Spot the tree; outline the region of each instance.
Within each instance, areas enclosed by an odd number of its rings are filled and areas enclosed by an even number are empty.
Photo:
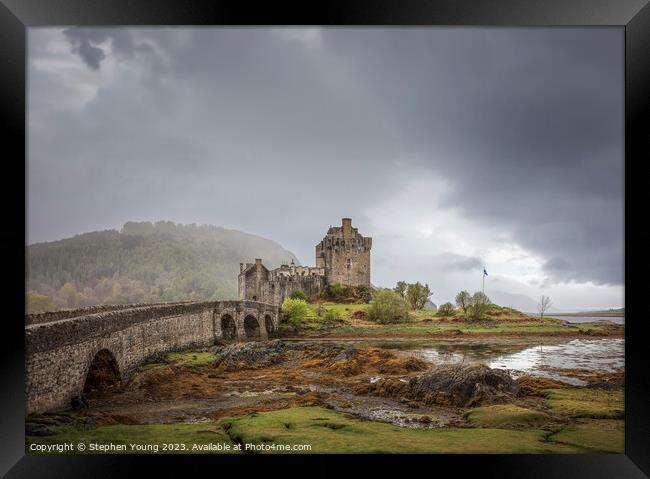
[[[436,314],[439,316],[447,317],[452,315],[454,310],[454,306],[449,302],[448,302],[439,306]]]
[[[468,309],[468,312],[471,319],[477,320],[482,318],[488,310],[491,303],[490,299],[482,292],[475,292],[471,299],[471,303]]]
[[[465,315],[471,303],[471,295],[467,291],[463,290],[458,293],[455,298],[456,305],[464,311]]]
[[[544,315],[544,314],[552,305],[552,303],[550,297],[542,295],[538,304],[537,307],[540,314],[540,319],[543,319]]]
[[[394,291],[398,293],[403,298],[405,298],[408,285],[405,281],[398,281],[395,286]]]
[[[58,294],[62,299],[65,307],[69,308],[73,308],[77,306],[77,291],[75,285],[69,282],[64,284],[60,290]]]
[[[311,311],[306,301],[299,299],[293,299],[289,298],[284,301],[281,308],[283,314],[297,331],[299,325],[307,319]]]
[[[389,323],[404,322],[410,319],[407,302],[400,294],[390,289],[380,289],[374,293],[373,302],[368,309],[367,316],[369,320],[379,323]]]
[[[36,313],[55,310],[56,308],[50,297],[46,295],[42,295],[31,291],[26,293],[25,299],[26,305],[26,312],[30,314],[32,313]]]
[[[406,298],[412,310],[416,310],[423,309],[432,294],[428,285],[428,284],[423,285],[417,281],[416,283],[408,285],[406,292]]]
[[[305,301],[307,301],[308,298],[305,292],[301,290],[295,290],[290,296],[291,299],[299,299]]]

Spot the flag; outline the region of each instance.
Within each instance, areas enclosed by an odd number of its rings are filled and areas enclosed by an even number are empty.
[[[484,276],[487,276],[488,274],[485,269],[485,267],[483,271]]]

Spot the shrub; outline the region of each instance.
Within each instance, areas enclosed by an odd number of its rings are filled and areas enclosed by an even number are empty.
[[[283,314],[293,326],[297,329],[298,326],[308,318],[311,311],[307,302],[301,299],[293,299],[289,298],[284,301],[281,308]]]
[[[456,305],[463,310],[464,313],[467,313],[467,310],[471,303],[471,296],[468,292],[463,290],[458,293],[455,298]]]
[[[454,311],[454,306],[449,302],[448,302],[439,306],[436,314],[439,316],[447,317],[452,315]]]
[[[333,309],[328,309],[325,313],[323,317],[323,321],[326,323],[330,324],[341,321],[341,313]]]
[[[343,301],[347,296],[349,292],[348,290],[348,286],[338,283],[328,286],[328,294],[334,301],[339,302]]]
[[[371,300],[372,296],[371,288],[370,287],[361,285],[362,286],[357,286],[355,289],[355,296],[364,303],[368,303]]]
[[[379,323],[389,323],[404,322],[410,320],[408,304],[399,294],[392,290],[388,289],[382,289],[375,292],[371,306],[368,309],[367,315],[369,320]]]
[[[471,299],[470,305],[468,308],[468,314],[470,319],[477,320],[481,319],[486,313],[489,310],[491,303],[490,299],[484,293],[480,292],[475,292]]]
[[[290,295],[290,299],[297,299],[302,300],[306,302],[308,299],[308,298],[305,292],[301,290],[296,290]]]

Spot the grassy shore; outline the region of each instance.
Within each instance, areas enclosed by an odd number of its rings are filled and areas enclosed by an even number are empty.
[[[547,387],[543,382],[514,403],[496,404],[465,408],[460,411],[465,424],[456,424],[452,427],[436,427],[436,411],[414,419],[418,427],[401,427],[387,423],[363,419],[316,404],[296,405],[289,402],[284,406],[277,402],[270,409],[232,413],[195,423],[178,422],[150,424],[137,424],[137,420],[131,419],[129,424],[105,422],[108,420],[122,422],[120,416],[96,416],[70,411],[30,418],[30,422],[48,424],[49,436],[26,436],[26,452],[34,454],[61,454],[55,449],[47,449],[66,443],[75,447],[63,453],[117,453],[121,454],[162,453],[308,453],[583,453],[587,452],[622,453],[624,445],[624,398],[622,388],[606,389],[578,387]],[[212,353],[185,352],[167,356],[165,363],[159,363],[153,367],[175,370],[179,378],[188,377],[192,386],[202,380],[196,371],[211,371]],[[151,367],[143,367],[139,373],[157,378]],[[309,445],[303,449],[291,449],[296,445]],[[255,370],[255,377],[259,378],[263,371]]]
[[[460,335],[479,336],[533,336],[537,335],[556,336],[623,336],[624,326],[606,322],[600,322],[572,324],[567,321],[553,318],[541,318],[524,314],[514,309],[492,305],[482,320],[469,320],[458,310],[448,317],[437,316],[435,312],[430,310],[420,310],[411,312],[410,322],[383,324],[374,323],[365,319],[370,304],[348,304],[322,303],[319,316],[319,305],[310,304],[311,313],[297,330],[291,325],[282,324],[279,331],[281,336],[328,337],[451,337]],[[333,311],[339,320],[330,322],[325,319],[328,311]]]
[[[360,420],[339,412],[316,406],[290,408],[223,419],[212,423],[184,424],[112,425],[93,428],[85,428],[65,426],[59,428],[54,436],[27,438],[27,451],[33,453],[31,443],[43,446],[66,443],[85,444],[84,453],[227,453],[248,452],[368,453],[542,453],[623,452],[623,420],[582,420],[550,428],[543,426],[548,417],[543,413],[512,406],[496,406],[475,409],[467,413],[476,427],[460,428],[406,428],[380,422]],[[109,449],[108,444],[123,446],[120,450]],[[296,445],[308,445],[309,448],[298,450]],[[145,445],[150,447],[138,449],[130,445]],[[91,444],[97,445],[91,450]]]
[[[624,400],[622,387],[607,388],[571,387],[538,378],[527,386],[526,393],[505,404],[488,404],[478,407],[456,409],[458,420],[441,427],[430,427],[445,415],[433,409],[418,417],[418,427],[403,427],[364,418],[352,409],[334,410],[310,391],[288,389],[324,381],[330,390],[343,391],[345,399],[358,382],[355,375],[377,374],[392,361],[375,353],[380,350],[369,348],[356,364],[359,368],[347,376],[334,369],[327,356],[310,356],[303,360],[277,364],[260,369],[214,370],[215,353],[204,350],[168,353],[165,358],[141,366],[130,391],[137,401],[204,400],[223,394],[223,388],[236,384],[235,394],[245,399],[270,389],[281,388],[271,402],[260,401],[261,408],[244,402],[218,415],[208,414],[198,423],[172,422],[182,420],[173,415],[154,424],[140,424],[140,413],[122,417],[122,411],[107,416],[70,412],[30,419],[37,424],[47,424],[49,436],[27,436],[26,451],[35,454],[60,454],[46,447],[69,443],[75,448],[64,453],[245,453],[249,452],[376,453],[622,453],[624,444]],[[320,338],[449,338],[514,337],[525,343],[536,336],[587,337],[623,336],[624,326],[604,322],[571,324],[558,319],[532,317],[511,309],[492,306],[482,321],[469,321],[458,311],[447,318],[426,310],[413,312],[411,322],[391,324],[376,324],[363,317],[370,305],[325,303],[320,307],[312,304],[310,315],[297,330],[287,323],[281,323],[279,337]],[[351,367],[352,358],[336,359]],[[400,370],[381,374],[406,375]],[[294,445],[306,445],[310,448],[291,449]],[[325,320],[327,310],[336,312]],[[77,449],[79,443],[86,445],[83,451]],[[262,380],[266,385],[255,388]]]

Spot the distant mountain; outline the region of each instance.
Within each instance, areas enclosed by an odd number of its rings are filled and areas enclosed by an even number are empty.
[[[587,310],[577,311],[555,312],[554,314],[558,316],[581,316],[604,317],[625,317],[625,308],[611,308],[606,310]]]
[[[530,297],[523,294],[511,293],[500,291],[487,290],[486,294],[492,302],[501,306],[510,307],[523,312],[537,312],[537,301]]]
[[[266,267],[276,267],[292,260],[299,264],[296,257],[276,242],[256,235],[209,225],[183,225],[167,221],[155,222],[127,222],[120,231],[110,230],[91,232],[58,241],[34,244],[27,247],[26,279],[28,292],[26,299],[29,312],[104,304],[189,300],[227,299],[237,297],[237,278],[240,262],[251,262],[256,258],[263,258]]]
[[[427,301],[424,307],[425,310],[429,310],[436,311],[437,309],[437,305],[430,300],[427,300]]]

